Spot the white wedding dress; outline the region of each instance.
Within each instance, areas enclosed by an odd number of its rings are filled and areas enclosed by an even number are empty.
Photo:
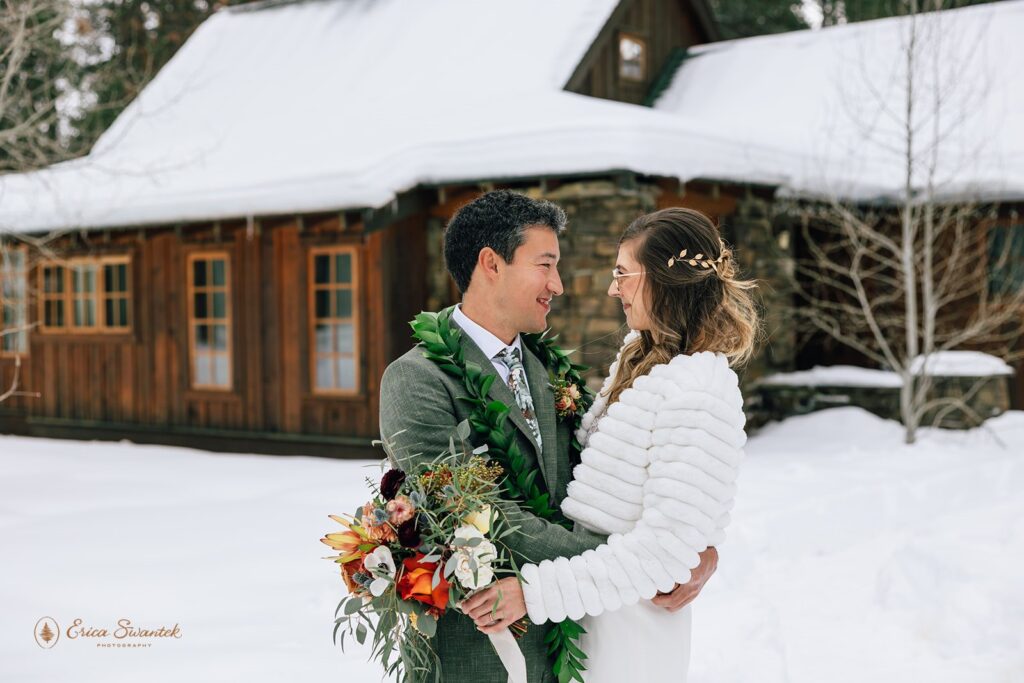
[[[675,612],[671,612],[655,605],[649,600],[639,600],[635,604],[623,607],[613,613],[584,617],[582,624],[586,632],[581,638],[580,647],[587,656],[584,678],[587,683],[615,683],[630,681],[655,683],[665,681],[685,683],[690,659],[692,603]],[[605,415],[595,415],[581,444],[584,448]],[[613,530],[600,528],[598,524],[591,524],[591,530],[609,535]],[[635,653],[631,657],[624,653]]]
[[[531,621],[540,625],[546,621],[581,620],[587,632],[580,641],[586,655],[586,683],[685,682],[689,665],[692,605],[673,613],[650,603],[657,592],[669,592],[678,583],[687,583],[705,548],[721,545],[735,494],[735,483],[746,437],[738,380],[724,356],[707,352],[680,356],[642,376],[609,407],[601,394],[585,416],[577,436],[584,450],[561,508],[565,515],[587,529],[610,536],[606,543],[581,555],[522,567],[524,596]]]

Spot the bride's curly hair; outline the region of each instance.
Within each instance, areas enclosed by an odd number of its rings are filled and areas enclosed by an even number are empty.
[[[652,329],[643,331],[622,349],[616,373],[607,391],[610,403],[616,401],[622,392],[658,364],[667,363],[676,355],[708,351],[725,354],[733,365],[743,364],[752,356],[760,324],[756,304],[751,293],[757,282],[740,278],[730,249],[721,238],[718,229],[706,215],[692,209],[668,208],[639,217],[628,226],[619,241],[619,245],[636,240],[635,253],[644,273],[641,286],[646,297]]]

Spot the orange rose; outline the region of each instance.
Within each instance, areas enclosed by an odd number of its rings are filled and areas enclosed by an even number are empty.
[[[366,590],[355,581],[354,576],[356,573],[365,572],[364,566],[361,559],[347,563],[341,565],[341,575],[350,593],[356,595],[366,595]]]
[[[415,600],[430,606],[443,610],[447,607],[449,596],[449,583],[442,575],[436,588],[431,588],[434,573],[440,564],[431,562],[420,562],[426,556],[420,552],[416,556],[403,560],[404,569],[396,585],[399,596],[404,600]]]

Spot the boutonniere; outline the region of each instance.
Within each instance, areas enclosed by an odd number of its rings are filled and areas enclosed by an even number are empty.
[[[579,410],[579,402],[582,397],[578,384],[570,382],[563,378],[558,378],[553,385],[555,405],[557,416],[561,419],[569,418],[576,415]]]

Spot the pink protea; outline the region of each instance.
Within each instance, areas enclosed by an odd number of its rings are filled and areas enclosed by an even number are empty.
[[[393,526],[397,527],[411,519],[415,513],[416,509],[414,505],[409,498],[403,495],[398,495],[386,504],[386,509],[389,514],[389,521]]]

